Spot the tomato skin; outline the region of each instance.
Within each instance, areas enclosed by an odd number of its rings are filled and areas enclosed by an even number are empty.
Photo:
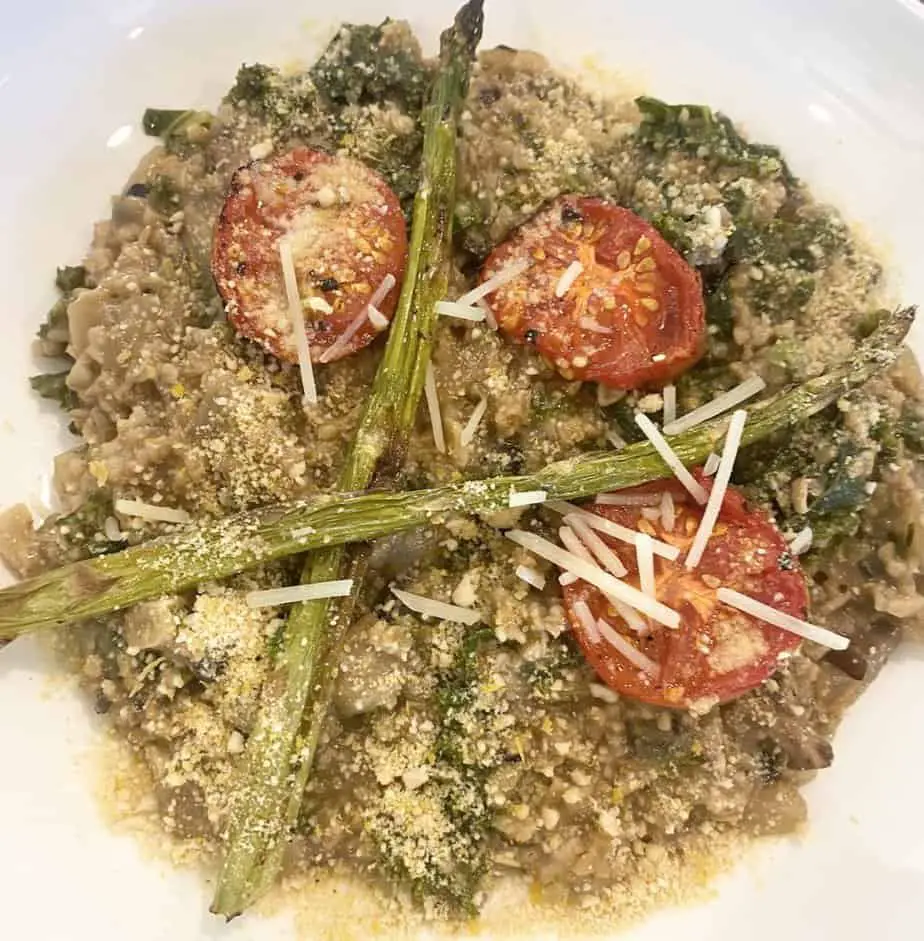
[[[591,380],[613,388],[628,389],[661,386],[690,368],[704,353],[706,337],[705,308],[699,274],[663,239],[656,229],[629,210],[599,198],[571,195],[559,197],[522,226],[487,258],[481,273],[482,282],[517,261],[529,260],[531,268],[493,293],[489,299],[500,329],[515,341],[532,344],[567,379]],[[583,264],[583,270],[563,297],[555,297],[560,278],[574,260]]]
[[[261,344],[281,360],[298,362],[281,267],[278,242],[284,234],[290,237],[312,360],[316,362],[363,310],[387,274],[394,275],[397,284],[376,307],[389,320],[396,307],[407,256],[406,226],[398,199],[382,178],[358,161],[306,148],[297,149],[245,165],[234,172],[215,232],[211,267],[215,283],[226,305],[228,319],[240,334]],[[334,359],[351,354],[372,342],[378,333],[367,321]]]
[[[643,518],[640,507],[589,505],[587,509],[605,518],[645,532],[682,550],[676,563],[657,558],[658,599],[681,614],[681,627],[675,631],[655,625],[650,637],[642,638],[611,614],[601,593],[581,580],[563,588],[570,623],[583,652],[602,680],[616,692],[654,705],[681,708],[729,701],[762,684],[799,645],[801,638],[719,603],[714,594],[720,585],[734,589],[796,617],[805,618],[809,599],[805,580],[781,533],[763,512],[748,508],[741,494],[729,487],[716,527],[698,568],[688,573],[683,566],[684,552],[695,534],[702,510],[684,499],[684,490],[671,479],[628,490],[624,493],[669,492],[675,497],[676,517],[673,533]],[[592,642],[573,611],[574,602],[584,599],[595,617],[604,617],[646,655],[661,666],[661,673],[652,679],[603,642]],[[634,548],[602,535],[628,569],[627,582],[639,587]],[[698,480],[709,490],[712,481],[697,471]]]

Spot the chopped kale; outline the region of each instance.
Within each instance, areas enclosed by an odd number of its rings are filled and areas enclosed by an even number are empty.
[[[792,186],[796,181],[777,148],[748,142],[738,132],[729,118],[705,106],[685,104],[673,105],[648,96],[636,98],[636,104],[643,117],[636,136],[642,144],[657,152],[666,153],[678,149],[711,161],[720,166],[732,166],[752,176],[769,177],[779,176]]]
[[[59,548],[58,554],[69,561],[108,554],[125,548],[124,542],[110,542],[104,535],[105,520],[113,514],[112,499],[108,492],[100,490],[91,494],[82,505],[70,514],[51,517],[43,523],[40,529],[40,536],[56,540]]]
[[[66,380],[70,370],[57,373],[38,374],[29,378],[31,388],[43,398],[55,401],[66,410],[73,408],[78,404],[78,398],[75,392],[66,385]]]
[[[240,67],[234,84],[227,94],[227,100],[235,104],[242,105],[255,111],[266,111],[268,100],[273,91],[275,83],[274,79],[279,73],[269,66],[257,63]]]
[[[310,71],[311,78],[326,101],[337,106],[377,103],[388,101],[396,102],[409,112],[419,111],[429,82],[429,73],[419,56],[401,46],[393,47],[387,43],[384,27],[390,22],[386,20],[381,26],[344,24]]]
[[[83,288],[88,286],[88,276],[85,266],[69,266],[59,267],[56,272],[55,285],[62,294],[67,294],[79,288]]]
[[[745,450],[736,468],[735,481],[745,486],[750,499],[768,505],[784,527],[795,531],[809,524],[813,530],[812,550],[816,551],[855,533],[861,524],[860,510],[869,500],[869,484],[874,477],[877,455],[871,455],[868,448],[860,448],[843,427],[843,417],[836,407],[832,407],[781,438],[776,438]],[[791,504],[791,483],[799,477],[810,477],[820,491],[810,503],[807,514],[799,515]]]

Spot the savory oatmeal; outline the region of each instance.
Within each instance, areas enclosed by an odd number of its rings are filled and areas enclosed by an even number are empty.
[[[23,505],[5,512],[0,555],[27,582],[0,593],[0,638],[76,616],[67,604],[29,620],[16,605],[66,582],[82,619],[54,634],[65,661],[144,771],[162,828],[223,863],[214,910],[234,916],[278,876],[337,871],[440,919],[472,918],[504,882],[527,885],[534,903],[565,905],[609,919],[671,898],[666,872],[700,864],[705,847],[796,831],[807,818],[800,786],[833,762],[837,723],[903,638],[922,635],[924,393],[919,371],[883,298],[878,260],[834,210],[817,202],[775,148],[749,141],[730,120],[702,105],[676,105],[587,88],[536,53],[501,47],[476,54],[481,4],[469,3],[430,60],[404,22],[342,27],[316,63],[301,71],[248,63],[214,112],[147,110],[144,130],[161,140],[134,171],[78,266],[58,269],[59,298],[39,332],[38,352],[60,364],[32,384],[64,409],[76,442],[55,464],[60,510],[36,527]]]

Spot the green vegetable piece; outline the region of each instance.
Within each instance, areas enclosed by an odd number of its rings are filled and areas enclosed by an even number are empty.
[[[65,410],[69,410],[78,404],[78,398],[75,392],[66,385],[66,380],[70,370],[57,373],[40,374],[30,377],[29,381],[32,389],[43,398],[55,401]]]
[[[415,420],[429,362],[436,302],[444,296],[448,286],[456,171],[456,125],[467,91],[470,71],[482,28],[482,0],[471,0],[458,12],[453,26],[441,36],[440,67],[425,115],[422,182],[415,199],[406,275],[384,354],[338,482],[343,491],[358,491],[392,476],[403,460]],[[231,816],[226,850],[211,911],[232,918],[268,889],[279,871],[291,827],[297,818],[332,691],[336,653],[350,617],[342,608],[330,624],[331,602],[326,600],[299,605],[289,616],[282,652],[265,684],[260,708],[244,759],[242,781]],[[339,577],[346,556],[342,545],[333,543],[308,559],[303,581],[321,581]]]
[[[55,285],[62,294],[67,294],[79,288],[83,288],[88,286],[88,276],[86,268],[82,266],[69,266],[59,267],[56,272]]]
[[[640,442],[615,453],[609,450],[552,463],[533,475],[498,477],[418,491],[326,495],[313,500],[262,508],[218,520],[198,522],[193,529],[162,537],[103,559],[61,567],[0,591],[0,638],[17,636],[37,629],[95,617],[159,595],[179,593],[205,581],[223,578],[263,563],[316,549],[364,541],[434,523],[461,514],[486,514],[509,508],[509,491],[546,490],[550,499],[577,499],[660,479],[670,473],[649,443]],[[897,311],[841,365],[820,376],[750,406],[742,443],[745,448],[778,432],[797,427],[890,366],[897,359],[914,316],[913,307]],[[704,423],[670,440],[673,450],[688,467],[702,462],[724,436],[727,418]]]

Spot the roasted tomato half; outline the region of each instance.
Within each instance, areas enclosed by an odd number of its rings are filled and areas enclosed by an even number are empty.
[[[240,334],[259,343],[283,361],[296,362],[298,358],[281,266],[280,239],[289,239],[312,360],[340,358],[368,345],[379,332],[367,318],[330,357],[323,356],[373,302],[385,319],[390,319],[396,306],[407,255],[406,225],[397,197],[381,177],[356,160],[301,148],[268,159],[255,161],[236,170],[217,225],[212,252],[212,274],[226,306],[228,319]]]
[[[684,558],[702,518],[703,508],[693,503],[673,479],[630,489],[624,493],[671,493],[674,509],[672,521],[641,506],[587,505],[586,510],[649,535],[681,550],[675,562],[655,555],[656,598],[682,615],[679,629],[666,628],[650,620],[644,630],[631,629],[599,590],[580,580],[563,589],[570,623],[589,662],[608,686],[627,696],[661,706],[686,707],[728,701],[763,683],[779,666],[781,661],[797,647],[801,638],[719,602],[715,593],[720,586],[731,588],[795,617],[805,618],[808,600],[806,582],[781,533],[764,513],[748,507],[741,494],[729,487],[721,511],[701,562],[693,571],[685,569]],[[599,533],[619,557],[628,572],[624,580],[640,588],[635,548]],[[648,662],[643,669],[606,640],[608,626],[643,655],[635,661]],[[604,631],[591,635],[573,607],[582,600],[595,618],[604,620]],[[708,488],[711,480],[698,474],[700,482]]]
[[[482,282],[517,263],[529,264],[524,272],[495,291],[489,300],[500,329],[517,342],[532,344],[566,379],[592,380],[613,388],[630,389],[663,385],[692,366],[705,349],[706,327],[700,275],[646,222],[631,211],[601,199],[571,195],[557,199],[520,228],[488,257],[481,274]]]

